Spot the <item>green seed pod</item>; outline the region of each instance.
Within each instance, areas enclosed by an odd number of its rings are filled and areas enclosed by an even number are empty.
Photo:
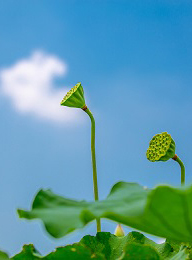
[[[78,83],[67,93],[63,99],[60,104],[63,106],[79,108],[81,108],[85,107],[85,103],[83,87],[82,87],[81,83]]]
[[[158,161],[166,161],[174,157],[175,155],[175,143],[171,136],[167,132],[163,132],[163,133],[155,135],[150,142],[149,147],[146,153],[147,158],[148,160],[153,162]]]

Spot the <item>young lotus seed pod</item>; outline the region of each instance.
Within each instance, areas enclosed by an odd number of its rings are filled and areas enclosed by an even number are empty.
[[[97,176],[96,160],[95,147],[95,120],[92,113],[91,112],[88,108],[85,103],[84,95],[84,91],[82,86],[81,83],[78,83],[67,93],[63,99],[60,104],[63,106],[71,107],[80,108],[87,113],[91,121],[91,151],[92,163],[93,175],[93,179],[94,195],[95,201],[98,201],[99,199],[98,191]],[[101,232],[101,225],[100,218],[98,218],[96,219],[97,227],[97,232]]]
[[[124,230],[123,229],[121,225],[119,224],[118,224],[115,230],[115,233],[114,234],[119,237],[125,236]]]
[[[63,106],[79,108],[81,108],[85,107],[85,103],[83,87],[82,87],[81,83],[78,83],[67,93],[63,99],[60,104]]]
[[[166,161],[174,157],[175,155],[175,143],[171,136],[167,132],[163,132],[163,133],[155,135],[150,142],[149,147],[146,153],[147,159],[152,162],[159,161]]]

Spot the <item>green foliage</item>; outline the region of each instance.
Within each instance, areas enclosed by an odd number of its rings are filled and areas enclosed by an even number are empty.
[[[45,256],[40,255],[33,245],[25,245],[20,253],[11,258],[13,260],[37,260],[41,259],[46,260],[61,260],[65,259],[76,260],[89,260],[93,259],[98,260],[127,260],[125,259],[133,260],[137,259],[138,260],[163,260],[161,259],[171,260],[178,259],[183,260],[190,259],[190,250],[181,246],[182,245],[177,243],[177,247],[173,242],[173,247],[171,242],[167,242],[161,244],[157,244],[151,240],[147,238],[142,234],[134,231],[123,237],[118,237],[107,232],[99,232],[96,236],[92,236],[88,235],[82,238],[80,242],[75,244],[57,248],[55,251]]]
[[[40,190],[34,200],[30,211],[18,209],[19,218],[32,219],[41,219],[48,233],[56,238],[60,238],[73,231],[82,228],[93,220],[97,221],[97,231],[101,231],[100,218],[105,218],[154,235],[167,238],[165,243],[157,244],[153,241],[147,238],[141,233],[134,231],[125,236],[120,224],[117,228],[115,235],[105,232],[98,232],[96,236],[92,236],[88,235],[82,238],[80,242],[62,247],[57,248],[55,251],[43,257],[31,244],[25,245],[20,253],[12,257],[13,260],[59,260],[63,259],[78,260],[89,260],[93,259],[100,260],[163,260],[183,260],[192,259],[192,186],[177,188],[169,186],[161,185],[152,190],[143,187],[136,183],[130,183],[120,182],[114,185],[108,197],[102,201],[98,201],[97,173],[96,168],[95,143],[95,121],[91,112],[85,104],[84,93],[81,83],[79,83],[66,94],[61,103],[62,106],[81,108],[88,114],[91,120],[91,146],[93,173],[94,194],[95,202],[77,201],[62,197],[55,194],[50,190]],[[185,183],[185,168],[183,163],[175,153],[175,142],[168,133],[164,132],[154,136],[147,151],[147,158],[151,161],[166,161],[172,158],[180,164],[181,168],[181,184]],[[0,252],[0,260],[5,260],[9,259],[8,255],[4,252]]]
[[[43,191],[45,190],[40,190],[34,200],[32,207],[32,211],[30,212],[19,210],[18,211],[20,217],[29,219],[40,218],[44,223],[47,231],[54,237],[59,238],[73,231],[73,230],[81,228],[89,222],[95,218],[87,209],[90,204],[84,201],[77,201],[63,198],[54,194],[49,190]]]
[[[155,247],[160,248],[164,248],[164,244],[161,245],[157,244],[144,236],[144,235],[138,232],[132,232],[130,233],[126,236],[122,237],[118,237],[109,233],[110,232],[99,232],[101,233],[97,233],[96,237],[87,235],[80,242],[80,243],[85,245],[85,246],[90,248],[93,252],[97,252],[102,254],[104,255],[106,260],[126,259],[127,258],[123,258],[127,255],[127,250],[133,246],[137,250],[143,251],[141,252],[141,256],[145,256],[145,249],[143,249],[147,246],[150,248],[149,251],[151,250],[152,254],[154,253],[158,256],[163,253],[165,253],[164,250],[157,252]],[[129,251],[129,255],[134,255],[134,250]],[[166,254],[170,254],[172,248],[170,247]]]
[[[0,252],[0,260],[9,260],[9,257],[5,252],[1,251]]]
[[[71,245],[69,245],[65,247],[56,248],[58,249],[44,258],[46,260],[60,260],[64,259],[79,260],[91,260],[89,259],[98,260],[103,260],[105,259],[103,255],[96,253],[98,252],[93,253],[90,249],[84,246],[79,243]]]
[[[35,248],[32,244],[28,244],[30,245],[24,245],[22,251],[18,254],[11,258],[11,259],[16,260],[24,259],[29,260],[37,260],[42,258],[42,256],[40,254]]]
[[[103,255],[100,255],[96,253],[93,254],[89,248],[87,248],[79,243],[77,243],[72,245],[68,245],[64,247],[60,247],[58,248],[53,252],[45,256],[41,256],[39,253],[35,253],[37,252],[33,245],[25,245],[20,253],[11,258],[13,260],[36,260],[40,259],[47,260],[60,260],[64,259],[77,260],[88,260],[92,259],[99,260],[103,260],[105,259]]]
[[[18,210],[19,215],[21,218],[32,219],[38,218],[42,220],[48,232],[53,236],[58,238],[67,234],[76,229],[81,228],[96,218],[106,218],[142,231],[161,237],[183,242],[192,242],[192,187],[175,188],[170,186],[161,185],[152,190],[146,189],[138,184],[132,183],[118,182],[120,183],[115,184],[106,200],[95,202],[76,201],[64,198],[53,193],[49,190],[46,191],[42,190],[37,194],[33,203],[31,211]]]
[[[140,245],[132,243],[132,244],[127,245],[126,249],[122,257],[119,258],[119,260],[136,260],[134,259],[141,260],[145,259],[148,260],[160,260],[160,256],[159,255],[152,247],[143,245]]]

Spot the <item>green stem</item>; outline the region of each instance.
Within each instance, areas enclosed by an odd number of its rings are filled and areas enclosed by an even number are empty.
[[[178,157],[174,160],[178,162],[181,168],[181,184],[184,185],[185,183],[185,167],[183,163],[179,157],[177,156]]]
[[[90,110],[88,108],[84,110],[89,116],[91,120],[91,151],[92,159],[93,177],[94,195],[95,201],[98,201],[99,199],[98,192],[97,175],[96,163],[95,146],[95,120]],[[101,226],[100,219],[97,219],[97,232],[101,232]]]

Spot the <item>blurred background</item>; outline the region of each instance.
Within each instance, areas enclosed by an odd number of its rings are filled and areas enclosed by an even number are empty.
[[[17,207],[29,209],[34,196],[40,188],[50,188],[56,193],[70,198],[89,201],[93,200],[92,173],[90,147],[90,122],[88,116],[82,111],[77,109],[61,107],[59,103],[68,90],[80,81],[84,88],[87,104],[94,114],[96,121],[96,148],[100,199],[104,199],[110,191],[112,185],[118,181],[136,182],[151,188],[159,184],[180,185],[180,168],[174,161],[152,163],[147,160],[145,155],[151,136],[163,131],[170,133],[176,142],[177,153],[186,165],[186,182],[190,184],[192,177],[192,122],[191,118],[192,104],[192,2],[185,0],[163,0],[159,1],[141,0],[130,1],[118,0],[56,0],[29,1],[0,0],[0,156],[0,249],[6,251],[12,255],[20,251],[23,244],[32,242],[42,254],[46,254],[56,247],[77,241],[85,234],[96,234],[95,222],[83,229],[58,240],[52,238],[46,234],[41,223],[37,221],[29,222],[18,218],[16,211]],[[116,224],[105,219],[102,223],[102,230],[114,232]],[[125,228],[126,232],[132,229]]]

